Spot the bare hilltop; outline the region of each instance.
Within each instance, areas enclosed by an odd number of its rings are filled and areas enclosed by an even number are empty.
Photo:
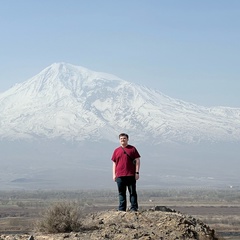
[[[33,240],[61,240],[65,239],[74,240],[96,240],[107,239],[122,240],[139,239],[143,240],[158,239],[174,240],[178,239],[191,240],[189,239],[206,240],[215,240],[220,239],[215,235],[215,231],[201,221],[192,217],[162,206],[156,206],[156,207],[136,212],[124,212],[109,210],[102,211],[86,214],[81,220],[79,231],[72,231],[68,233],[43,233],[38,232],[29,234],[6,235],[0,235],[0,240],[20,240],[24,239]]]

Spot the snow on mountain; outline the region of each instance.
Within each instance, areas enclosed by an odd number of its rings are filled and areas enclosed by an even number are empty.
[[[91,140],[95,141],[104,140],[116,141],[116,138],[120,132],[128,132],[135,142],[149,141],[153,143],[168,142],[194,142],[209,141],[213,142],[240,141],[240,109],[220,107],[208,108],[171,98],[158,91],[125,81],[113,75],[97,72],[81,67],[65,63],[54,63],[27,81],[17,84],[7,91],[0,94],[0,139],[6,139],[59,138],[76,141]]]

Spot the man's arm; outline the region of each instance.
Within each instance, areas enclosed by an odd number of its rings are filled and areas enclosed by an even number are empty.
[[[116,175],[115,171],[116,167],[116,163],[114,161],[113,163],[112,173],[113,175],[113,181],[116,181]]]
[[[138,180],[139,178],[140,164],[140,158],[136,158],[135,161],[136,165],[135,166],[135,179]]]

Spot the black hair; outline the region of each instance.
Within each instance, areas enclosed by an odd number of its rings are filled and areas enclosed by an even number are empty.
[[[119,138],[123,136],[125,136],[128,140],[129,138],[128,134],[124,133],[120,133],[119,136]]]

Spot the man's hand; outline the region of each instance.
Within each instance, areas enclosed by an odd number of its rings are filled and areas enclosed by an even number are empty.
[[[135,180],[138,180],[139,179],[139,173],[137,174],[136,172],[135,175]]]

